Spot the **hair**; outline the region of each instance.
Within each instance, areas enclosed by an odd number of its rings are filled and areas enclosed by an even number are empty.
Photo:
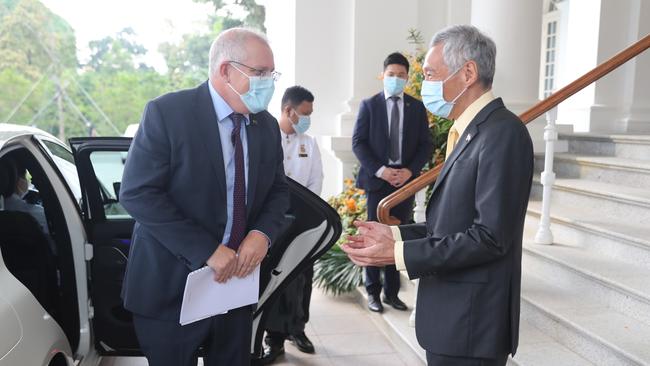
[[[312,93],[304,87],[296,85],[288,88],[285,91],[281,101],[281,108],[284,109],[288,105],[294,108],[298,107],[302,103],[306,101],[309,102],[314,102],[314,97]]]
[[[484,34],[476,27],[469,25],[455,25],[446,28],[440,31],[433,36],[430,47],[443,43],[443,57],[445,64],[452,73],[462,67],[465,62],[474,61],[477,65],[479,81],[484,87],[488,88],[492,86],[495,70],[496,46],[493,40]]]
[[[410,65],[407,58],[402,54],[398,52],[394,52],[390,54],[389,54],[384,61],[383,65],[385,70],[389,65],[394,64],[401,65],[405,67],[407,72],[408,73],[410,66]]]
[[[220,33],[218,37],[215,39],[210,48],[209,59],[209,76],[212,77],[218,72],[219,66],[224,60],[232,61],[243,62],[247,59],[247,52],[246,43],[252,39],[256,40],[268,45],[268,40],[265,35],[256,30],[244,28],[231,28]]]

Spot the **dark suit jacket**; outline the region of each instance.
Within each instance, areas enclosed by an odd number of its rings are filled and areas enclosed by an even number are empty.
[[[388,165],[389,161],[388,157],[390,144],[388,117],[384,92],[380,92],[372,97],[362,101],[357,118],[352,139],[353,151],[361,164],[357,181],[357,186],[368,191],[374,191],[381,188],[385,181],[374,175],[381,166]],[[404,110],[402,148],[401,154],[402,166],[408,168],[413,174],[413,178],[417,177],[425,163],[429,160],[433,149],[431,136],[428,126],[426,110],[422,102],[404,93]]]
[[[217,118],[206,81],[197,88],[166,94],[147,103],[139,130],[130,148],[121,185],[120,202],[129,213],[136,220],[122,293],[125,308],[135,313],[153,318],[178,320],[187,273],[203,266],[222,240],[227,221],[226,200],[226,181]],[[256,229],[266,234],[273,241],[277,237],[289,204],[288,186],[285,179],[278,123],[267,111],[250,115],[251,122],[246,126],[249,162],[247,196],[247,218],[248,230]]]
[[[529,133],[518,117],[506,109],[500,98],[491,102],[479,112],[460,138],[457,146],[448,158],[436,183],[426,211],[426,223],[399,226],[404,241],[404,258],[409,277],[420,279],[417,302],[416,331],[419,342],[428,352],[453,356],[492,358],[509,353],[515,354],[518,343],[523,225],[530,191],[533,171],[533,150]]]

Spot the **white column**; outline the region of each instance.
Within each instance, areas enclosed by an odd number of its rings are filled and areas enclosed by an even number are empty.
[[[472,9],[471,22],[494,40],[497,46],[496,69],[493,87],[495,94],[502,97],[506,105],[514,112],[518,114],[535,104],[538,100],[540,49],[540,39],[542,12],[542,2],[535,0],[494,0],[490,1],[472,1]]]
[[[566,62],[562,63],[561,79],[558,86],[563,86],[602,63],[650,32],[647,20],[650,5],[647,1],[627,0],[613,1],[591,0],[570,0],[568,4],[568,16],[566,40]],[[650,89],[646,80],[650,77],[650,56],[644,55],[625,64],[561,104],[559,110],[558,123],[572,123],[577,132],[618,133],[650,130],[646,122],[650,121]]]
[[[341,163],[329,147],[329,140],[322,137],[339,134],[336,123],[339,114],[346,110],[345,102],[349,97],[347,86],[353,73],[348,61],[352,50],[351,39],[352,9],[348,0],[315,0],[307,1],[285,0],[281,1],[257,0],[261,4],[266,6],[266,22],[267,34],[274,52],[276,69],[283,74],[276,86],[276,92],[268,110],[278,118],[280,111],[280,102],[285,89],[290,86],[301,85],[310,90],[315,96],[312,124],[309,133],[317,138],[321,150],[325,179],[321,196],[327,198],[340,192],[342,180]]]
[[[472,1],[471,22],[495,41],[497,47],[496,70],[493,85],[493,90],[496,96],[502,97],[505,105],[516,114],[520,114],[539,101],[540,37],[542,29],[542,2],[537,0],[495,0],[491,1]],[[545,124],[543,118],[539,118],[528,125],[536,152],[544,152],[544,141],[543,137]],[[557,150],[564,151],[569,147],[565,144],[560,143]]]
[[[631,103],[625,120],[627,132],[634,133],[650,133],[650,49],[646,51],[631,61],[633,66],[628,78],[631,88]],[[633,37],[637,40],[643,38],[650,33],[650,6],[650,2],[646,1],[637,2],[638,10],[632,12],[638,15],[636,22],[637,27],[632,32]]]
[[[624,108],[627,100],[630,96],[632,85],[629,79],[633,76],[634,63],[628,62],[595,83],[594,100],[590,110],[590,131],[597,132],[619,133],[627,130],[624,118]],[[598,36],[598,43],[596,65],[600,64],[633,43],[636,38],[629,29],[630,25],[638,24],[638,14],[639,2],[635,0],[618,0],[616,1],[601,1],[600,20]],[[647,18],[642,20],[647,23]]]

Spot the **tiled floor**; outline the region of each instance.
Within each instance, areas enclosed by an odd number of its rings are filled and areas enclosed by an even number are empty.
[[[296,365],[310,365],[317,366],[324,365],[335,366],[355,365],[353,366],[374,365],[390,366],[395,365],[403,366],[407,364],[390,342],[373,322],[368,311],[361,307],[353,296],[333,297],[324,294],[320,291],[315,289],[312,297],[311,310],[311,319],[307,326],[306,332],[314,344],[317,352],[313,355],[301,353],[288,341],[285,346],[286,354],[278,359],[275,364],[279,366]],[[102,361],[101,366],[147,366],[147,361],[142,358],[109,358]]]

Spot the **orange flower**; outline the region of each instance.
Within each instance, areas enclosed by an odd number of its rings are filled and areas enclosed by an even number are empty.
[[[346,205],[348,209],[348,210],[353,212],[356,211],[356,201],[353,199],[351,198],[346,200]]]

